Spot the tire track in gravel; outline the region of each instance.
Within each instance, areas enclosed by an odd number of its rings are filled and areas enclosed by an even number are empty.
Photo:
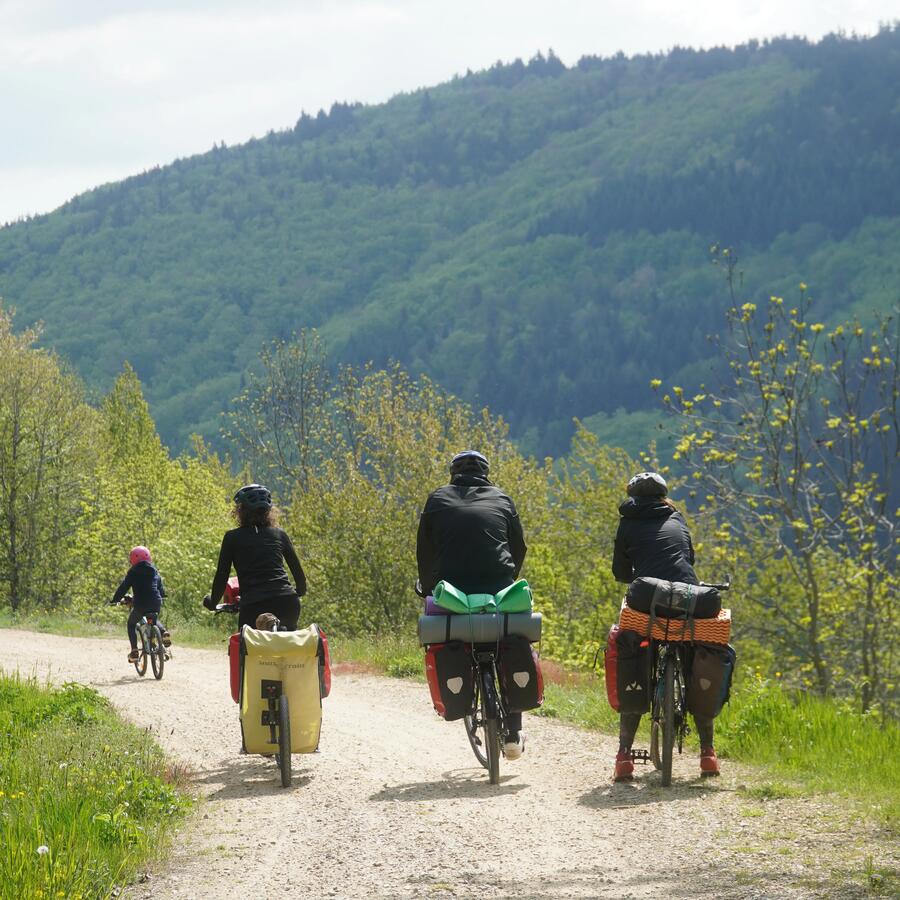
[[[522,760],[501,764],[501,785],[492,787],[473,758],[460,723],[445,723],[434,714],[424,684],[364,675],[338,674],[325,705],[321,753],[294,757],[295,783],[282,790],[272,761],[241,754],[237,710],[229,695],[226,651],[178,648],[162,682],[138,678],[126,663],[123,642],[0,630],[0,655],[4,669],[93,685],[139,726],[150,729],[169,757],[187,767],[193,787],[206,799],[176,838],[168,861],[148,864],[148,881],[128,888],[133,898],[432,897],[527,898],[715,897],[720,898],[853,896],[858,889],[850,871],[861,871],[866,847],[871,853],[872,827],[820,800],[753,801],[737,788],[759,776],[751,770],[725,762],[722,779],[700,780],[695,757],[677,759],[673,789],[662,790],[656,773],[639,766],[635,783],[612,786],[609,776],[616,745],[613,739],[536,717],[527,717],[528,749]]]

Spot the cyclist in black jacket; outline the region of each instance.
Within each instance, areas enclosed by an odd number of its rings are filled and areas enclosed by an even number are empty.
[[[513,500],[489,482],[489,463],[481,452],[469,450],[455,455],[450,465],[451,483],[430,493],[420,518],[417,539],[417,560],[419,580],[423,596],[430,595],[438,581],[446,580],[464,593],[496,593],[517,580],[527,551],[521,523]],[[524,748],[524,737],[521,733],[521,713],[509,715],[507,741],[503,750],[508,759],[518,759]]]
[[[273,506],[270,492],[260,484],[249,484],[235,493],[233,513],[240,527],[227,531],[223,538],[211,591],[204,600],[204,606],[213,611],[224,591],[232,566],[237,573],[240,589],[239,629],[246,624],[254,627],[260,613],[272,613],[289,630],[296,629],[300,613],[300,597],[306,593],[307,585],[305,575],[290,538],[277,525],[277,511]],[[285,562],[290,570],[296,586],[291,585],[284,567]]]
[[[651,577],[697,585],[699,581],[694,570],[694,551],[690,533],[684,518],[667,496],[668,488],[662,476],[654,472],[644,472],[634,476],[627,484],[628,499],[619,506],[620,519],[615,539],[612,570],[617,581],[628,583],[639,577]],[[630,752],[642,715],[623,712],[620,716],[620,747],[616,758],[614,778],[620,781],[630,779],[634,770]],[[719,775],[719,766],[713,746],[713,719],[694,716],[701,745],[701,772],[706,775]],[[689,665],[691,656],[686,646],[686,659]]]

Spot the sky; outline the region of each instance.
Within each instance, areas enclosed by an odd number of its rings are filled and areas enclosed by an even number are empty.
[[[51,210],[82,191],[209,149],[221,140],[230,145],[292,126],[303,110],[312,113],[337,101],[381,102],[396,93],[442,82],[457,74],[551,49],[569,66],[582,56],[665,51],[674,46],[708,47],[788,34],[816,38],[835,30],[868,35],[900,15],[897,0],[705,0],[678,3],[671,0],[0,0],[0,223]]]

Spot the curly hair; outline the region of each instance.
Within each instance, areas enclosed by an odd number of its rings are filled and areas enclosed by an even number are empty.
[[[276,507],[250,509],[242,504],[235,504],[232,510],[232,515],[241,527],[278,527],[280,512]]]

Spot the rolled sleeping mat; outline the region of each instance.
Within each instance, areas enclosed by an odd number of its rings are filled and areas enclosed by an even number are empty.
[[[420,645],[442,643],[453,640],[459,640],[471,643],[483,643],[496,641],[510,635],[520,636],[532,642],[541,640],[542,617],[540,613],[483,613],[470,615],[423,615],[419,617],[417,631]]]

